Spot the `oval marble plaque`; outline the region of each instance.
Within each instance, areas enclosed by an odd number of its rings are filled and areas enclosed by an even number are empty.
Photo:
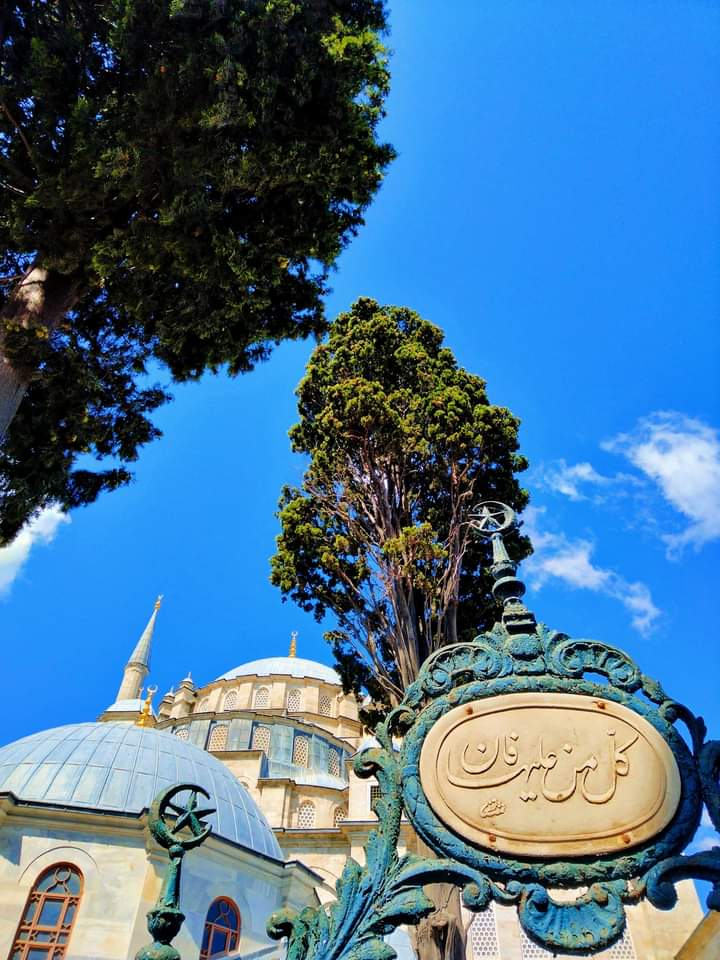
[[[552,858],[615,852],[641,844],[659,832],[673,819],[681,797],[681,782],[677,764],[669,745],[646,719],[623,705],[605,699],[565,693],[518,693],[477,700],[455,708],[440,718],[428,732],[420,754],[420,777],[423,790],[437,816],[468,842],[496,851],[524,856]]]

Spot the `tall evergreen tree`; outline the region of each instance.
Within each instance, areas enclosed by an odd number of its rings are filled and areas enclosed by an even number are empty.
[[[440,330],[407,308],[381,306],[363,298],[332,324],[327,340],[316,348],[298,390],[300,421],[289,431],[294,450],[310,457],[301,487],[285,487],[280,503],[281,530],[272,562],[271,582],[320,621],[331,612],[337,626],[327,633],[346,687],[367,692],[379,703],[396,704],[426,658],[440,646],[471,638],[492,623],[497,613],[491,592],[490,545],[474,536],[468,523],[472,509],[480,500],[500,500],[521,511],[528,499],[514,475],[528,465],[518,452],[518,421],[507,409],[489,404],[484,380],[459,367]],[[512,556],[520,558],[529,552],[529,542],[516,534]]]
[[[388,85],[387,56],[380,39],[386,24],[383,0],[58,0],[13,0],[0,9],[0,483],[0,540],[8,540],[31,513],[52,500],[72,507],[126,481],[139,446],[158,434],[148,416],[168,395],[147,384],[146,370],[160,363],[180,382],[226,365],[232,374],[248,371],[282,339],[303,337],[324,330],[322,302],[329,268],[359,225],[393,152],[376,134]],[[76,462],[81,453],[115,460],[109,469],[96,471]]]

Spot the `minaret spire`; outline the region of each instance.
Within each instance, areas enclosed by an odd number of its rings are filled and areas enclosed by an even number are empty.
[[[125,667],[122,681],[117,696],[117,701],[139,699],[143,683],[149,671],[152,641],[156,619],[163,599],[161,594],[156,600],[153,611],[149,620]]]
[[[288,656],[291,658],[296,658],[297,654],[297,643],[298,631],[292,631],[289,652]]]

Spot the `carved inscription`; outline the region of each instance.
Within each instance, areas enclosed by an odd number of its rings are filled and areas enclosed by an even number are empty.
[[[531,856],[568,857],[613,851],[637,845],[661,831],[672,819],[680,799],[680,777],[672,752],[658,732],[640,715],[613,701],[572,694],[523,693],[496,697],[457,707],[441,718],[429,732],[421,753],[420,770],[422,786],[435,813],[454,830],[475,844],[500,851]]]

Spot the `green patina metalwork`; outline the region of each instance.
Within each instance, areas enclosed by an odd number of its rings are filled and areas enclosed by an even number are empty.
[[[152,943],[138,951],[135,960],[182,960],[179,953],[170,943],[179,933],[185,918],[179,907],[181,868],[185,853],[203,843],[211,831],[211,826],[202,820],[214,812],[212,808],[198,808],[198,794],[209,800],[209,794],[201,787],[191,784],[178,784],[163,791],[157,796],[150,809],[148,819],[148,829],[157,842],[168,851],[169,863],[155,907],[147,915],[148,931],[153,939]],[[189,795],[184,805],[173,803],[174,799],[185,792]],[[175,816],[174,823],[169,823],[167,817]]]
[[[362,750],[353,760],[358,777],[377,777],[381,793],[373,806],[379,822],[368,841],[364,867],[350,858],[336,887],[337,901],[327,906],[274,913],[267,928],[272,938],[288,937],[288,960],[391,960],[396,953],[382,938],[401,924],[415,924],[434,909],[422,886],[437,882],[453,882],[463,889],[463,902],[471,909],[486,909],[491,901],[516,905],[521,925],[530,937],[550,950],[591,956],[621,938],[625,925],[625,905],[647,898],[656,908],[669,909],[678,901],[674,883],[685,878],[702,878],[714,884],[707,906],[720,910],[720,847],[696,855],[681,856],[698,828],[704,802],[716,830],[720,831],[720,741],[705,742],[705,723],[675,701],[623,651],[598,641],[573,639],[537,623],[521,600],[524,590],[499,534],[513,522],[512,512],[501,504],[489,504],[478,511],[477,531],[493,538],[495,593],[504,604],[501,622],[473,642],[445,647],[427,660],[402,702],[376,731],[378,746]],[[675,757],[682,778],[681,802],[672,820],[664,830],[633,850],[603,857],[519,860],[472,845],[448,828],[431,809],[419,778],[419,756],[426,735],[440,716],[465,703],[502,694],[533,692],[586,694],[621,703],[646,719],[662,736]],[[398,854],[397,847],[403,811],[437,858]],[[552,887],[579,891],[575,900],[558,902],[548,892]],[[687,742],[676,726],[683,724]]]

